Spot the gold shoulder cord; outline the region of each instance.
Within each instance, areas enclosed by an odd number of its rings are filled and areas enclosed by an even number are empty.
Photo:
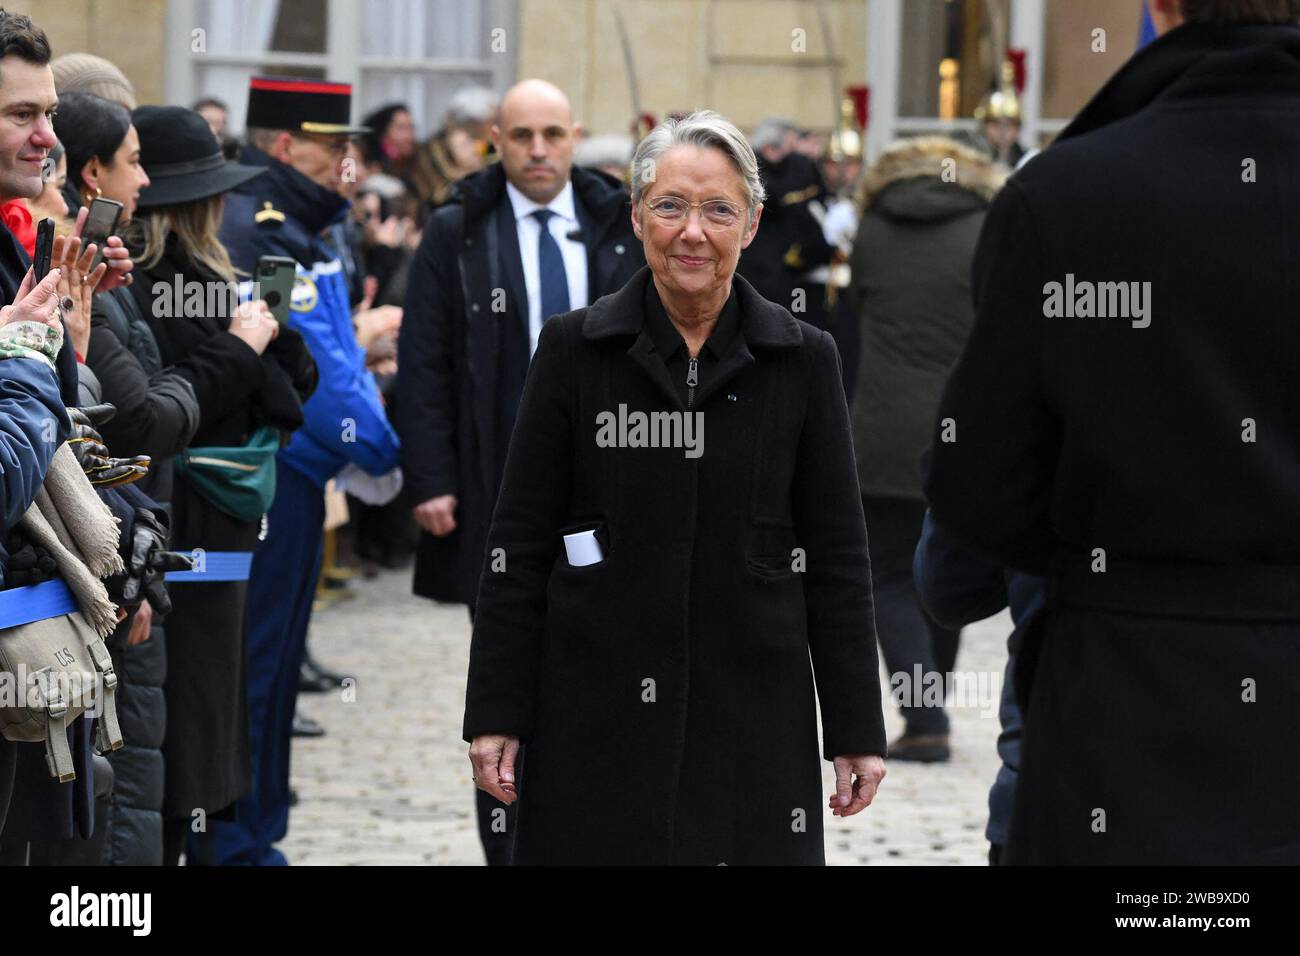
[[[285,222],[285,214],[275,209],[270,201],[265,201],[263,209],[256,213],[254,217],[256,223],[261,224],[268,221]]]

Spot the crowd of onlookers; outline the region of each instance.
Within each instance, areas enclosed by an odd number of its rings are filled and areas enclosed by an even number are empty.
[[[7,120],[0,191],[4,426],[3,581],[0,602],[7,681],[0,744],[0,858],[7,863],[275,863],[293,794],[287,787],[291,736],[323,731],[294,717],[297,693],[336,689],[344,680],[305,655],[305,636],[318,589],[327,601],[348,575],[320,573],[325,552],[379,565],[399,565],[412,546],[411,519],[397,520],[391,504],[400,486],[398,443],[383,402],[394,376],[405,272],[424,212],[407,182],[392,174],[390,123],[358,151],[345,85],[250,83],[248,130],[242,143],[222,137],[222,111],[209,101],[194,109],[137,104],[132,85],[112,63],[88,54],[53,55],[43,31],[26,17],[0,12],[0,97]],[[457,133],[485,121],[481,94],[458,99],[442,136],[459,150],[435,168],[452,178],[483,161],[482,150],[465,152]],[[324,545],[326,499],[347,509],[334,478],[355,493],[349,548]],[[265,273],[279,258],[283,283],[271,291]],[[88,689],[67,692],[68,680],[79,675]],[[348,525],[331,507],[331,526]],[[42,671],[51,648],[58,665]]]

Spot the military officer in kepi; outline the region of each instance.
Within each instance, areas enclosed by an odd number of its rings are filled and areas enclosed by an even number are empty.
[[[345,276],[335,252],[321,239],[322,230],[345,215],[349,204],[340,194],[348,139],[367,130],[350,124],[351,85],[295,78],[252,77],[246,122],[248,143],[239,160],[267,171],[228,196],[221,236],[236,267],[252,275],[261,256],[289,257],[298,264],[287,325],[302,334],[319,368],[319,387],[304,406],[305,424],[277,455],[277,487],[265,537],[255,555],[248,589],[248,715],[254,780],[253,793],[238,802],[237,822],[210,822],[196,863],[274,865],[286,862],[273,844],[286,834],[289,808],[289,753],[299,675],[322,553],[325,484],[346,470],[349,483],[372,479],[395,495],[400,483],[398,439],[387,419],[375,381],[365,366],[365,351],[357,344]]]

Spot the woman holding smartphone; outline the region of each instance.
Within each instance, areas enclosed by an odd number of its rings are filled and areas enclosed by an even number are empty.
[[[192,389],[177,369],[164,371],[152,333],[128,288],[119,288],[96,296],[86,341],[78,351],[101,384],[103,401],[113,404],[119,413],[99,429],[107,445],[122,455],[149,455],[154,463],[142,489],[161,502],[170,498],[170,459],[188,445],[198,423],[198,408]],[[86,93],[66,93],[61,100],[57,126],[67,141],[67,169],[63,195],[69,215],[76,217],[83,207],[90,212],[83,230],[88,237],[94,222],[117,220],[106,232],[120,234],[128,228],[141,191],[150,182],[139,162],[139,138],[125,107]]]
[[[153,182],[140,196],[138,220],[130,235],[138,275],[131,290],[156,339],[163,365],[177,368],[194,390],[200,417],[190,448],[201,448],[174,477],[172,542],[177,550],[203,549],[213,562],[217,555],[250,556],[258,541],[262,512],[249,502],[269,501],[274,489],[225,481],[223,476],[274,473],[273,455],[281,439],[302,424],[302,403],[316,387],[316,368],[300,336],[275,321],[263,300],[234,306],[237,277],[227,252],[218,239],[224,193],[257,173],[224,161],[215,138],[200,115],[182,107],[145,106],[132,114],[140,135],[143,165]],[[251,786],[246,723],[243,619],[246,579],[209,583],[199,579],[170,586],[173,610],[167,621],[168,672],[165,686],[168,716],[163,748],[167,767],[164,801],[164,863],[176,864],[197,811],[207,819],[219,818]],[[255,470],[209,468],[204,462],[236,461]]]
[[[165,506],[171,497],[172,458],[188,445],[198,424],[199,411],[192,387],[178,369],[164,369],[154,337],[128,288],[120,287],[95,295],[86,335],[77,351],[100,384],[100,399],[118,409],[113,419],[98,426],[106,444],[123,456],[148,455],[152,460],[149,474],[140,482],[141,490]],[[168,661],[161,617],[155,619],[148,601],[108,641],[117,674],[135,705],[122,710],[120,720],[126,747],[107,756],[114,767],[114,813],[110,816],[103,862],[113,865],[160,865],[163,859],[161,801],[165,773],[161,747],[167,717],[162,687]],[[90,225],[117,211],[114,233],[127,229],[141,190],[150,183],[139,163],[139,137],[124,106],[86,93],[64,92],[56,126],[64,142],[62,194],[59,198],[64,218],[85,215]]]
[[[130,120],[130,114],[123,108],[92,94],[71,92],[61,95],[55,130],[66,152],[67,173],[63,193],[69,216],[75,219],[83,206],[88,207],[98,197],[121,203],[120,223],[131,219],[140,190],[149,185],[149,179],[141,167],[138,135]],[[83,322],[69,327],[69,334],[76,353],[83,358],[88,355],[90,340],[90,322]]]

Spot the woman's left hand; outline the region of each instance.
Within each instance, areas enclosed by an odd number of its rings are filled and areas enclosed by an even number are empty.
[[[82,250],[80,237],[56,237],[53,246],[51,262],[61,269],[61,275],[56,289],[69,335],[76,353],[84,359],[89,343],[93,295],[109,266],[103,262],[92,271],[90,267],[97,247],[92,243]]]
[[[886,773],[884,761],[879,755],[842,755],[835,757],[833,761],[836,777],[836,793],[829,798],[829,807],[835,816],[847,817],[854,815],[867,807],[873,800]]]
[[[132,272],[133,264],[129,251],[120,237],[113,235],[106,240],[103,255],[103,260],[107,267],[107,273],[99,285],[98,291],[103,292],[122,286],[129,286],[133,280]]]

